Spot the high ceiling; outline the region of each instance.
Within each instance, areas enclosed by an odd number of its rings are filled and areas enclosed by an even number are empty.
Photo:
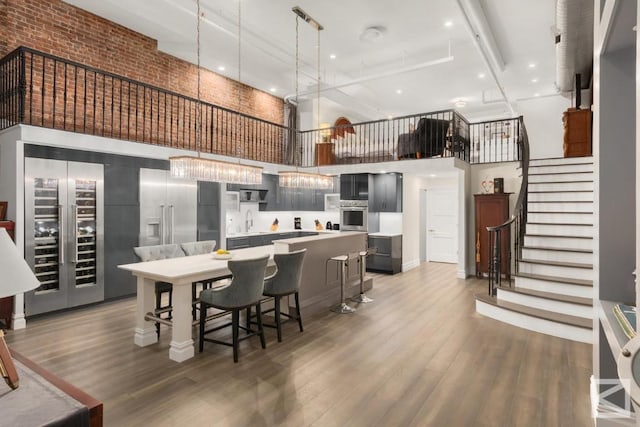
[[[296,16],[291,9],[297,5],[324,27],[320,34],[321,106],[351,111],[356,120],[383,118],[457,107],[468,118],[518,114],[518,100],[555,94],[554,0],[406,0],[394,2],[387,0],[270,0],[241,0],[240,8],[241,82],[282,97],[296,95]],[[69,3],[158,40],[158,50],[196,63],[196,0],[65,0]],[[201,65],[233,79],[238,79],[238,0],[201,0]],[[299,62],[299,99],[315,100],[318,70],[317,31],[303,20],[299,20],[298,32]],[[455,101],[464,101],[467,105],[455,107]]]

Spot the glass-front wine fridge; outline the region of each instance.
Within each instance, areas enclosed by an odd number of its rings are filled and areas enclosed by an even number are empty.
[[[103,201],[103,165],[32,158],[25,158],[25,257],[40,282],[40,287],[25,295],[25,310],[27,315],[33,315],[96,302],[104,300]]]

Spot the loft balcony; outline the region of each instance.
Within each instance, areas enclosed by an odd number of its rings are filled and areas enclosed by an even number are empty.
[[[354,124],[341,119],[331,128],[301,131],[179,94],[25,47],[19,47],[0,61],[0,130],[19,124],[23,124],[238,158],[301,167],[309,167],[338,164],[371,163],[408,159],[455,157],[470,163],[489,163],[520,160],[520,143],[523,137],[522,117],[518,118],[470,123],[456,110],[445,110]]]

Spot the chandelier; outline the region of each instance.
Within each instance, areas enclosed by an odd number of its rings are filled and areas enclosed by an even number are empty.
[[[279,186],[284,187],[310,189],[333,190],[333,176],[314,173],[301,172],[297,171],[293,171],[279,172]],[[317,32],[317,91],[316,95],[317,105],[317,122],[320,127],[320,81],[321,77],[320,72],[320,32],[324,27],[300,8],[297,6],[291,9],[296,15],[296,105],[298,104],[299,60],[299,38],[298,23],[300,18],[311,25]]]
[[[332,190],[333,186],[334,177],[329,175],[324,175],[311,173],[307,173],[295,171],[289,172],[279,172],[279,186],[284,187],[309,189]]]
[[[212,159],[202,158],[200,151],[202,140],[202,110],[201,95],[200,38],[200,24],[202,16],[200,9],[200,0],[197,0],[197,25],[196,29],[197,37],[197,105],[195,110],[196,118],[196,136],[197,156],[178,156],[170,157],[170,173],[172,177],[203,181],[223,182],[241,184],[260,184],[262,180],[262,168]],[[238,81],[240,85],[240,48],[241,44],[240,33],[241,24],[240,17],[240,0],[238,6],[238,60],[239,76]],[[239,97],[238,111],[240,111],[240,93]]]

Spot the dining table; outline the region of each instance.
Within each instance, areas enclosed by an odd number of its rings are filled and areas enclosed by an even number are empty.
[[[154,320],[149,315],[153,316],[155,305],[155,283],[159,281],[173,284],[171,330],[172,335],[170,344],[169,357],[173,361],[182,362],[195,356],[193,333],[192,306],[192,283],[197,282],[222,278],[231,274],[228,268],[228,259],[220,259],[213,253],[189,256],[119,265],[118,268],[129,271],[137,278],[136,321],[134,336],[134,343],[141,347],[148,346],[158,342]],[[232,250],[230,255],[233,260],[244,260],[269,255],[268,265],[275,265],[273,258],[274,246],[269,245]]]

